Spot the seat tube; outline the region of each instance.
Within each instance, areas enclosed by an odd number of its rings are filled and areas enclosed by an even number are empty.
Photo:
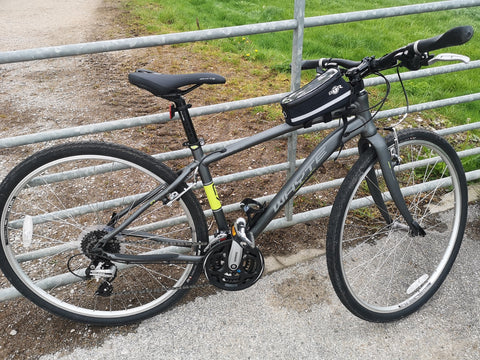
[[[218,227],[218,230],[226,232],[229,228],[217,191],[210,172],[208,166],[201,162],[199,166],[199,173],[208,202]],[[197,150],[192,150],[192,152],[199,152],[199,149],[203,155],[203,151],[200,145]]]
[[[175,102],[176,108],[182,121],[183,126],[187,137],[187,141],[184,145],[188,147],[191,151],[194,159],[199,162],[198,170],[207,199],[218,227],[218,231],[228,231],[228,224],[219,199],[218,194],[209,169],[202,161],[204,154],[202,146],[204,144],[203,139],[199,139],[197,135],[190,115],[188,110],[189,106],[181,96]]]

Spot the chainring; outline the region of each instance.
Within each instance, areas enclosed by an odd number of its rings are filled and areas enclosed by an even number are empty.
[[[242,290],[251,286],[256,283],[263,273],[264,269],[264,257],[258,248],[251,248],[247,247],[243,249],[242,261],[236,270],[229,269],[228,264],[228,258],[233,239],[221,241],[221,242],[213,246],[207,254],[204,261],[204,271],[207,278],[211,284],[219,288],[230,291],[235,291]]]

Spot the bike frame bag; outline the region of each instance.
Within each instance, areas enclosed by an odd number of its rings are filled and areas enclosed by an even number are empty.
[[[331,113],[344,107],[350,102],[350,98],[352,93],[350,85],[344,80],[339,70],[334,68],[331,68],[326,71],[301,88],[293,92],[281,100],[281,104],[285,118],[287,124],[294,126],[303,124],[305,127],[309,126],[314,119],[323,116],[326,123],[332,119]]]

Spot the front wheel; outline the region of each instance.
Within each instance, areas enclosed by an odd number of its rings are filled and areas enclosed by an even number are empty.
[[[412,313],[425,303],[439,288],[453,264],[460,247],[465,228],[467,212],[467,189],[465,175],[458,156],[448,142],[434,133],[422,130],[414,129],[398,132],[399,162],[393,161],[395,174],[410,212],[414,218],[426,232],[426,236],[413,236],[389,195],[373,149],[369,149],[362,154],[343,182],[332,209],[327,236],[327,261],[329,273],[333,286],[342,303],[354,314],[363,319],[376,322],[385,322],[399,319]],[[381,194],[385,207],[379,206],[383,201],[373,199],[372,193]],[[393,137],[385,139],[390,149],[395,148]]]
[[[118,325],[141,320],[166,309],[180,299],[198,278],[202,270],[201,263],[127,264],[103,262],[92,256],[92,251],[99,240],[136,210],[144,203],[151,201],[151,197],[145,196],[155,189],[159,191],[177,177],[171,170],[151,157],[127,147],[102,143],[75,143],[54,147],[33,155],[18,166],[8,175],[0,186],[0,266],[11,283],[25,296],[38,305],[54,313],[74,320],[100,325]],[[121,233],[113,238],[105,245],[104,250],[111,253],[134,255],[166,253],[180,253],[188,255],[201,255],[203,244],[208,241],[208,231],[204,215],[198,202],[189,190],[179,199],[166,205],[160,200],[140,215]],[[116,214],[125,214],[113,224]]]

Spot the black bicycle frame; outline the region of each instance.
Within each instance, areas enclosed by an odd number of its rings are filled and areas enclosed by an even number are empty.
[[[393,172],[390,153],[383,137],[378,133],[369,110],[368,95],[363,89],[359,95],[354,105],[359,109],[364,109],[346,123],[345,127],[341,126],[332,132],[323,139],[293,174],[275,196],[250,230],[250,234],[254,239],[262,232],[282,208],[296,193],[299,189],[326,160],[334,153],[336,149],[359,134],[363,142],[367,141],[375,151],[386,183],[393,199],[411,230],[416,230],[416,224],[407,208],[396,179]],[[156,202],[164,200],[167,195],[177,190],[193,172],[197,170],[207,194],[219,231],[229,233],[229,227],[220,203],[218,200],[209,167],[213,163],[259,144],[283,135],[301,129],[301,125],[296,127],[285,124],[277,126],[231,144],[227,145],[221,150],[205,155],[203,151],[201,141],[197,137],[186,106],[181,109],[177,105],[184,127],[189,138],[187,144],[193,153],[194,161],[184,168],[182,172],[174,182],[162,189],[158,188],[150,192],[147,196],[149,201],[141,205],[139,209],[119,226],[103,238],[101,242],[106,241],[120,233],[144,211]],[[165,261],[177,261],[200,262],[204,257],[178,254],[139,255],[105,254],[111,261],[138,263],[149,263]],[[371,187],[372,196],[379,207],[385,206],[378,189]]]

